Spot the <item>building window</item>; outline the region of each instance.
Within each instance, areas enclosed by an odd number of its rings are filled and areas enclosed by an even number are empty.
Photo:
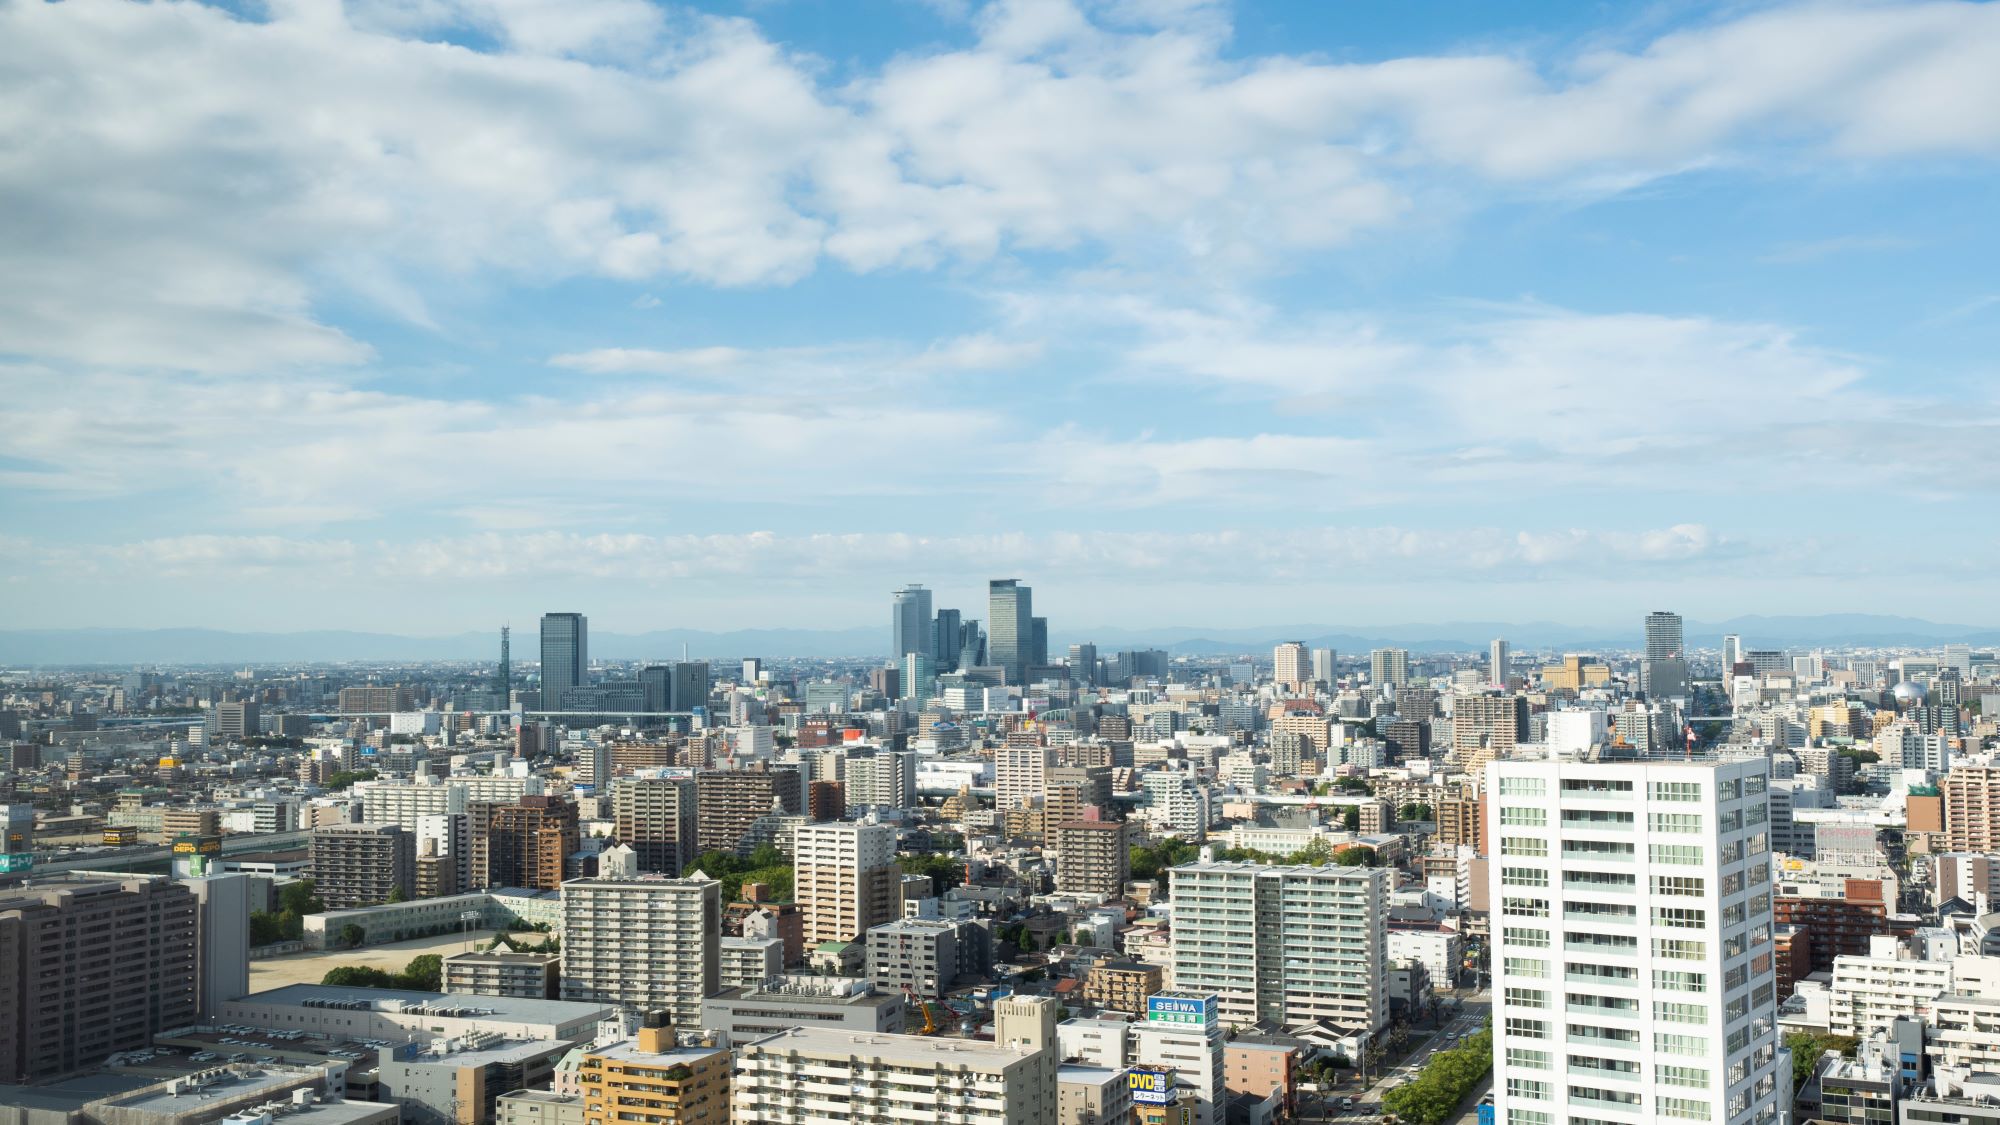
[[[1502,855],[1525,857],[1546,857],[1549,853],[1546,839],[1502,836]]]
[[[1703,848],[1698,845],[1666,844],[1655,843],[1650,845],[1650,854],[1652,862],[1657,864],[1690,865],[1700,866],[1703,862]]]
[[[1702,800],[1701,787],[1699,782],[1667,781],[1654,781],[1649,784],[1649,796],[1654,801],[1697,802]]]
[[[1705,1101],[1660,1095],[1656,1097],[1656,1112],[1662,1117],[1690,1120],[1708,1120],[1710,1116],[1709,1104]]]
[[[1703,831],[1701,813],[1649,812],[1649,827],[1656,832],[1683,833],[1699,833]]]
[[[1503,931],[1503,940],[1506,944],[1530,947],[1545,948],[1549,946],[1549,931],[1545,929],[1538,929],[1505,927]]]
[[[1656,1081],[1662,1085],[1704,1088],[1709,1084],[1709,1072],[1701,1068],[1662,1063],[1655,1066]]]
[[[1654,1037],[1654,1049],[1656,1053],[1670,1055],[1693,1057],[1705,1057],[1708,1053],[1708,1045],[1705,1037],[1663,1032],[1655,1032]]]
[[[1699,876],[1655,875],[1652,880],[1654,894],[1667,896],[1702,897],[1705,893],[1705,879]]]
[[[1693,1024],[1705,1024],[1708,1018],[1706,1005],[1669,1001],[1654,1001],[1654,1018],[1660,1021]]]
[[[1706,942],[1697,940],[1654,938],[1652,942],[1654,957],[1665,959],[1706,960]]]
[[[1509,1077],[1507,1081],[1507,1094],[1510,1099],[1520,1099],[1545,1101],[1549,1099],[1549,1083],[1537,1080]]]
[[[1505,1002],[1510,1005],[1533,1008],[1547,1008],[1549,1003],[1548,992],[1541,990],[1524,988],[1508,987],[1504,989]]]
[[[1503,913],[1511,916],[1534,917],[1549,917],[1549,907],[1547,899],[1506,897],[1503,901]]]
[[[1706,927],[1706,911],[1700,908],[1682,907],[1664,907],[1654,906],[1652,910],[1653,923],[1658,926],[1681,928],[1701,929]]]
[[[1506,1051],[1506,1064],[1512,1067],[1547,1070],[1551,1068],[1551,1052],[1544,1050],[1510,1047]]]
[[[1510,886],[1545,887],[1549,879],[1546,869],[1527,867],[1503,867],[1503,884]]]
[[[1547,1021],[1508,1016],[1505,1022],[1505,1034],[1510,1037],[1519,1038],[1544,1039],[1548,1037],[1548,1026]]]
[[[1546,978],[1548,974],[1548,962],[1545,960],[1515,957],[1504,957],[1503,962],[1503,970],[1505,974],[1511,976],[1535,978]]]
[[[1544,779],[1535,777],[1502,777],[1499,781],[1499,792],[1502,797],[1542,797],[1546,795],[1546,783]]]
[[[1655,969],[1653,973],[1654,987],[1663,990],[1699,993],[1707,991],[1705,973],[1673,970]]]
[[[1531,806],[1502,806],[1500,822],[1503,826],[1528,827],[1545,827],[1547,822],[1545,809]]]

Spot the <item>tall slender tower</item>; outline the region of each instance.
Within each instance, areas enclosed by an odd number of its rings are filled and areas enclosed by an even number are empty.
[[[930,652],[932,644],[932,592],[919,584],[909,584],[892,595],[892,618],[891,657],[898,659],[913,653]]]
[[[547,711],[563,710],[563,697],[569,690],[584,685],[588,665],[587,646],[587,619],[580,613],[547,613],[541,619],[541,709]]]
[[[1508,680],[1508,667],[1510,659],[1510,646],[1505,639],[1497,638],[1490,642],[1488,683],[1495,686],[1506,687]]]
[[[500,657],[495,685],[500,707],[506,709],[511,707],[511,677],[510,626],[502,625],[501,636]]]
[[[1645,655],[1648,660],[1657,661],[1669,659],[1680,659],[1684,657],[1684,622],[1680,614],[1664,611],[1655,611],[1648,614],[1645,623]]]
[[[1023,683],[1033,636],[1032,590],[1015,579],[989,581],[988,659],[1005,670],[1007,681],[1014,684]]]

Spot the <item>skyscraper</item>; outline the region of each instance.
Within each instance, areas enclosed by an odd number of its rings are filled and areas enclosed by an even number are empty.
[[[1496,942],[1493,1022],[1497,1121],[1566,1125],[1583,1122],[1692,1120],[1728,1125],[1773,1121],[1777,1114],[1776,998],[1766,760],[1694,763],[1521,760],[1489,764],[1487,791],[1496,804],[1497,853],[1489,873]]]
[[[1070,645],[1068,655],[1071,682],[1082,686],[1096,686],[1098,682],[1098,656],[1096,646],[1090,642]]]
[[[1645,621],[1645,655],[1648,660],[1656,661],[1682,658],[1684,654],[1684,620],[1679,614],[1663,611],[1654,611],[1648,615]]]
[[[1315,681],[1332,686],[1336,679],[1336,670],[1337,654],[1334,648],[1316,648],[1311,651],[1312,674]]]
[[[1030,619],[1030,642],[1024,660],[1024,665],[1029,668],[1048,665],[1048,619],[1042,616],[1035,616]]]
[[[1004,670],[1007,682],[1018,685],[1023,682],[1033,640],[1032,590],[1015,579],[989,581],[988,653],[990,661]]]
[[[936,669],[932,656],[926,652],[911,652],[902,657],[901,680],[904,697],[920,710],[936,693]]]
[[[545,711],[563,711],[565,693],[584,684],[588,666],[587,643],[587,619],[580,613],[549,613],[542,616],[540,629],[541,709]]]
[[[1741,635],[1729,634],[1722,637],[1722,671],[1725,678],[1729,675],[1736,664],[1744,660],[1744,652]]]
[[[885,824],[834,823],[804,825],[797,828],[795,850],[795,897],[803,919],[805,940],[809,945],[827,941],[847,942],[856,940],[871,927],[892,920],[896,912],[894,893],[900,870],[895,863],[896,828]]]
[[[1409,683],[1409,654],[1407,650],[1396,648],[1373,649],[1370,654],[1371,684],[1377,689],[1384,685],[1401,688]]]
[[[920,584],[910,584],[892,594],[891,656],[899,659],[913,652],[929,652],[933,643],[932,630],[932,593]]]
[[[1488,682],[1492,685],[1502,687],[1507,686],[1508,668],[1510,657],[1510,647],[1506,639],[1496,638],[1489,645],[1489,659]]]
[[[498,706],[504,710],[512,706],[512,694],[510,626],[503,626],[501,630],[500,658],[495,683],[495,690],[498,700]]]
[[[1274,652],[1274,681],[1281,686],[1299,687],[1309,680],[1310,649],[1302,642],[1291,641],[1276,645]]]
[[[963,645],[963,631],[961,610],[942,608],[936,611],[936,615],[932,622],[932,656],[935,668],[940,672],[957,671]]]

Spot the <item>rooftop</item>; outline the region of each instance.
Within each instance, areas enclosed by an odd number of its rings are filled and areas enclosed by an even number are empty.
[[[364,1009],[390,1014],[421,1013],[448,1015],[562,1023],[598,1017],[608,1010],[604,1004],[531,998],[446,993],[349,986],[296,984],[246,995],[235,1003]]]
[[[815,1028],[795,1028],[741,1045],[741,1052],[821,1054],[842,1058],[859,1057],[928,1066],[947,1065],[975,1068],[985,1066],[997,1069],[1034,1056],[1036,1052],[1024,1047],[1007,1047],[964,1039],[938,1039],[917,1035],[867,1033]]]

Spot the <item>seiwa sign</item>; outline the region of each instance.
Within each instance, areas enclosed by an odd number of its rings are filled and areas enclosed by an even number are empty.
[[[1180,997],[1155,995],[1147,999],[1147,1019],[1152,1022],[1178,1023],[1202,1025],[1215,1021],[1217,1003],[1215,997]]]

